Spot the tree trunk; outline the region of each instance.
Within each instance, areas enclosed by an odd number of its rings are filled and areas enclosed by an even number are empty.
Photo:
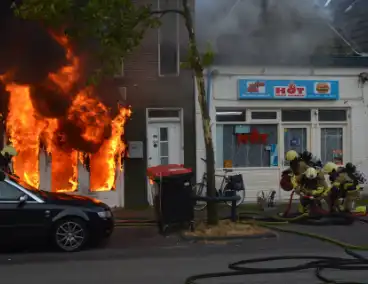
[[[186,26],[189,36],[189,63],[194,71],[198,93],[198,100],[201,112],[206,152],[207,190],[207,196],[212,198],[216,197],[215,180],[215,169],[214,152],[212,135],[210,114],[207,106],[206,89],[205,90],[204,70],[199,52],[197,47],[192,16],[188,3],[188,0],[183,0],[183,12]],[[218,216],[217,203],[213,201],[209,201],[207,208],[207,222],[211,225],[218,225]]]

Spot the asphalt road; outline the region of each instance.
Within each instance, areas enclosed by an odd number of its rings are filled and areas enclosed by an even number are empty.
[[[279,234],[277,238],[271,239],[245,240],[241,242],[196,244],[179,241],[177,237],[164,238],[156,235],[156,228],[122,228],[116,230],[110,244],[107,248],[71,254],[49,253],[35,252],[0,255],[0,272],[2,284],[34,283],[43,284],[73,284],[78,283],[99,284],[103,283],[110,284],[142,284],[146,283],[159,284],[183,284],[185,279],[192,274],[222,271],[227,271],[227,266],[230,262],[257,257],[266,257],[278,255],[318,255],[347,257],[340,248],[323,242],[289,234]],[[261,275],[250,275],[199,281],[204,284],[276,283],[285,284],[289,280],[299,284],[308,283],[319,283],[313,275],[313,271],[304,271],[289,274]],[[368,244],[368,225],[356,224],[348,227],[342,226],[326,226],[314,227],[293,225],[293,228],[332,237],[344,241],[359,245]],[[337,280],[361,281],[368,284],[368,271],[342,272],[326,271],[325,275],[332,276]],[[275,263],[259,264],[258,266],[271,267],[295,265],[297,261],[287,261]],[[368,252],[363,254],[368,256]]]

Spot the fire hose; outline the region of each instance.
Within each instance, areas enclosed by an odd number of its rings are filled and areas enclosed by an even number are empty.
[[[368,251],[368,246],[361,246],[345,243],[335,239],[312,233],[280,227],[280,225],[288,224],[309,218],[308,214],[302,214],[298,216],[290,218],[279,216],[264,217],[258,212],[244,212],[239,215],[240,222],[250,224],[257,225],[275,231],[297,235],[311,238],[332,244],[344,249],[345,253],[352,258],[317,256],[302,256],[304,255],[270,257],[241,260],[228,265],[229,271],[201,274],[193,275],[186,279],[185,284],[199,284],[197,280],[237,276],[248,275],[288,273],[310,269],[314,269],[315,276],[320,280],[325,283],[352,284],[367,284],[368,282],[354,282],[350,281],[346,282],[337,281],[327,278],[322,274],[324,270],[331,269],[343,271],[357,271],[368,270],[368,259],[356,252],[359,251]],[[286,267],[268,268],[261,268],[249,267],[245,265],[259,264],[276,261],[282,260],[304,260],[309,261],[303,264]],[[349,214],[342,214],[341,212],[340,217],[362,222],[368,224],[368,220]],[[262,218],[250,220],[252,216],[258,216]]]
[[[368,259],[356,252],[357,251],[368,251],[368,246],[359,246],[346,243],[330,238],[316,234],[303,232],[295,230],[277,227],[267,222],[254,222],[258,225],[275,231],[294,234],[301,236],[317,239],[340,247],[344,249],[345,253],[353,258],[332,257],[320,256],[305,256],[301,255],[291,256],[283,256],[259,258],[243,260],[229,264],[229,271],[194,275],[186,279],[185,284],[197,284],[196,280],[235,276],[261,274],[266,274],[287,273],[311,269],[315,269],[315,275],[317,278],[325,283],[352,284],[367,284],[368,282],[337,282],[322,275],[323,270],[332,269],[344,271],[353,271],[368,270]],[[268,268],[257,268],[244,266],[250,264],[258,264],[263,262],[278,261],[281,260],[306,260],[310,262],[302,264],[288,267]],[[357,217],[360,221],[364,221]],[[368,223],[365,219],[364,222]]]

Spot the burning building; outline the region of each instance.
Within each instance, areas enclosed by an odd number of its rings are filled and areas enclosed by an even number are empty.
[[[102,100],[96,88],[84,84],[86,76],[86,61],[81,54],[76,52],[76,48],[64,34],[46,30],[36,24],[25,22],[8,15],[2,20],[8,24],[3,34],[0,58],[1,109],[4,125],[4,143],[12,143],[19,153],[13,160],[13,171],[23,180],[36,188],[60,192],[71,192],[78,191],[83,194],[94,192],[116,192],[116,187],[121,185],[122,159],[127,149],[123,139],[125,124],[131,113],[129,108],[116,104],[108,106]]]
[[[152,202],[150,185],[146,175],[146,168],[157,164],[179,163],[195,169],[195,137],[194,84],[191,70],[180,70],[180,63],[187,54],[188,37],[183,19],[177,14],[166,14],[162,18],[162,24],[158,30],[153,29],[148,31],[141,44],[124,62],[124,70],[103,87],[86,88],[84,84],[90,63],[83,47],[76,46],[61,34],[56,32],[52,33],[34,24],[16,19],[9,14],[0,16],[0,28],[2,32],[0,54],[0,111],[3,115],[4,125],[0,124],[5,140],[10,140],[20,153],[14,160],[15,171],[22,179],[39,188],[56,191],[75,191],[80,194],[93,194],[112,206],[140,207]],[[161,9],[181,9],[181,0],[152,0],[153,7],[158,4]],[[117,107],[117,100],[126,105],[132,105],[133,113],[126,107]],[[130,149],[128,159],[122,160],[128,144]],[[6,10],[2,5],[7,1],[0,1],[1,15]],[[137,0],[136,4],[147,4],[147,0]],[[131,121],[126,125],[128,116]]]

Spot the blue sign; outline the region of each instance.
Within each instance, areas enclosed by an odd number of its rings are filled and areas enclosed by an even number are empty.
[[[290,140],[290,146],[293,147],[300,146],[300,139],[298,138],[294,138]]]
[[[276,80],[250,79],[240,79],[238,82],[238,99],[279,99],[283,100],[287,99],[306,100],[339,100],[339,82],[336,80]]]
[[[273,167],[277,167],[278,165],[278,149],[277,144],[271,144],[270,147],[271,145],[270,156],[270,166]]]
[[[246,125],[236,125],[235,128],[235,134],[249,134],[250,132],[250,126]]]

